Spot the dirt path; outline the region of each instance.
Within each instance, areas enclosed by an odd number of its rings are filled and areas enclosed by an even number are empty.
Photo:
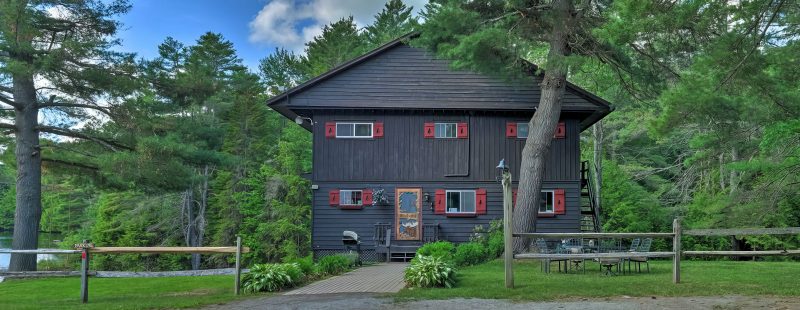
[[[699,309],[728,310],[743,309],[800,309],[800,298],[735,296],[675,297],[652,298],[648,297],[627,298],[623,297],[615,298],[549,302],[513,302],[505,300],[467,299],[432,300],[401,302],[396,302],[393,298],[375,294],[360,293],[356,294],[287,295],[283,295],[265,298],[252,299],[223,305],[212,306],[205,309],[373,309],[430,309],[455,310],[478,309],[532,309],[555,310],[613,309]]]

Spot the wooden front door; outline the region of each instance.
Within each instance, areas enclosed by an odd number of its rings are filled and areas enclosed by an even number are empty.
[[[396,188],[396,205],[395,212],[396,216],[395,227],[396,240],[420,240],[421,234],[421,189],[417,188]]]

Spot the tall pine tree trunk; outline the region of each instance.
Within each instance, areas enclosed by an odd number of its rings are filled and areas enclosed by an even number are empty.
[[[515,232],[530,232],[535,231],[536,214],[541,196],[541,189],[545,171],[546,161],[556,126],[560,117],[562,98],[565,91],[567,73],[569,69],[564,57],[570,54],[568,44],[573,8],[571,0],[555,0],[552,4],[552,30],[550,40],[550,48],[547,58],[547,65],[541,87],[541,95],[539,104],[535,113],[529,123],[529,132],[522,154],[517,206],[513,219],[513,228]],[[526,251],[531,240],[521,238],[514,238],[514,252]]]
[[[38,122],[38,110],[36,100],[36,92],[32,76],[27,74],[18,74],[13,77],[14,100],[21,106],[16,109],[15,126],[16,147],[15,152],[17,167],[16,194],[16,205],[12,246],[14,250],[31,249],[36,249],[38,245],[38,235],[42,210],[41,201],[41,156],[39,147]],[[36,261],[35,254],[12,254],[8,271],[36,271]]]
[[[601,204],[602,174],[602,162],[603,132],[602,121],[599,121],[593,125],[592,130],[594,144],[593,147],[593,161],[594,171],[593,175],[594,181],[594,186],[593,190],[594,194],[594,201],[595,207],[599,212]]]

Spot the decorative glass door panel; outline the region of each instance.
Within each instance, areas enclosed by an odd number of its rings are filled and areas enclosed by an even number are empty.
[[[420,240],[421,230],[421,211],[421,189],[417,188],[398,188],[396,191],[396,208],[395,212],[396,216],[395,231],[397,240]]]

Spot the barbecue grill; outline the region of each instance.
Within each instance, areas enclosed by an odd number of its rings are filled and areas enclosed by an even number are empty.
[[[347,252],[352,253],[354,250],[356,254],[356,265],[362,265],[361,258],[361,250],[360,246],[361,242],[358,234],[353,231],[343,231],[342,241],[345,249]]]

